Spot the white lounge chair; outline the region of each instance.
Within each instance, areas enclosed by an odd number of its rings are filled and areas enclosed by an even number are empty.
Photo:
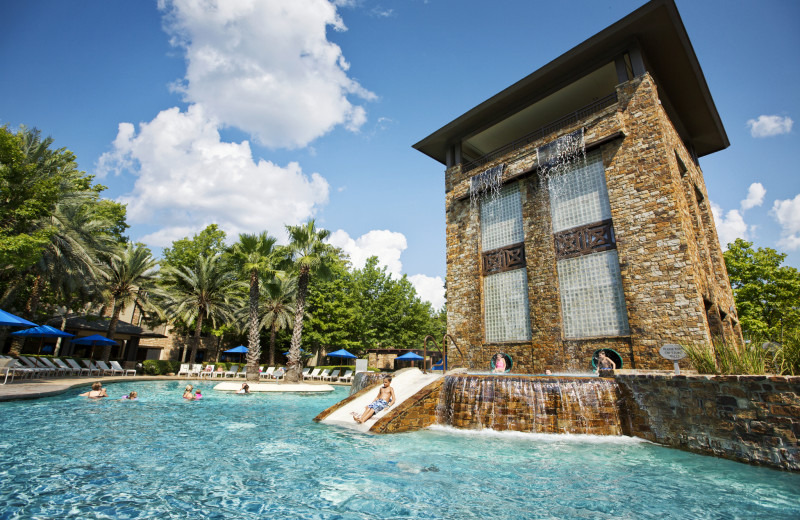
[[[272,375],[273,379],[278,380],[283,380],[285,375],[285,368],[283,367],[279,367]]]
[[[62,360],[58,358],[52,358],[52,360],[55,364],[71,375],[81,375],[82,371],[81,367],[72,367],[68,365]]]
[[[275,368],[276,367],[272,366],[261,372],[260,373],[260,378],[265,379],[272,379]]]
[[[101,375],[102,371],[102,370],[93,364],[90,360],[84,359],[82,362],[90,372],[90,376],[93,373],[97,373],[97,375]]]
[[[335,369],[328,375],[323,377],[322,379],[325,380],[332,381],[338,379],[338,377],[341,371],[341,369]]]
[[[55,375],[66,375],[66,370],[56,365],[50,360],[48,358],[40,357],[39,360],[45,367],[50,368],[55,371]]]
[[[232,378],[236,378],[239,373],[239,365],[234,364],[233,366],[232,364],[230,370],[224,372],[224,377],[227,378],[229,374]]]
[[[209,378],[213,377],[215,366],[214,364],[208,364],[200,374],[199,376],[202,380],[203,377],[207,377]]]
[[[303,378],[305,379],[307,375],[311,372],[311,368],[309,367],[303,369],[302,374]]]
[[[318,376],[321,370],[322,369],[314,368],[312,372],[303,375],[304,379],[313,379]]]
[[[5,373],[5,379],[3,384],[7,384],[6,383],[10,374],[13,382],[15,376],[18,375],[24,379],[24,377],[33,377],[33,372],[31,369],[25,368],[20,365],[19,361],[10,357],[0,359],[0,374]]]
[[[112,376],[118,373],[123,376],[124,371],[121,367],[117,369],[110,367],[103,361],[97,361],[96,364],[98,368],[102,370],[104,376],[107,374]]]
[[[351,370],[345,370],[347,371],[343,375],[338,378],[338,381],[343,382],[351,382],[352,384],[353,376],[353,371]]]
[[[315,376],[312,376],[312,379],[318,379],[322,380],[329,375],[332,369],[324,369],[322,372]]]
[[[82,375],[85,371],[87,376],[91,375],[91,371],[90,369],[85,367],[81,367],[75,360],[71,358],[68,358],[65,360],[68,365],[74,369],[75,369],[79,370],[81,375]]]
[[[110,361],[110,364],[113,369],[117,371],[121,371],[124,376],[127,376],[130,372],[134,377],[136,374],[136,370],[134,369],[126,369],[121,366],[118,361]]]
[[[27,368],[33,371],[34,375],[39,375],[39,376],[55,374],[53,370],[45,367],[42,365],[38,365],[25,356],[20,355],[18,358],[21,362],[25,368]]]
[[[188,377],[194,376],[199,378],[201,374],[203,369],[202,364],[193,364],[190,369],[188,373]]]
[[[190,364],[181,364],[179,370],[176,376],[180,376],[182,374],[186,374],[188,379],[190,368]]]

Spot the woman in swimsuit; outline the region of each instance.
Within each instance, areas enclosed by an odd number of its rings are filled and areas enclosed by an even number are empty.
[[[189,400],[193,400],[194,396],[192,392],[193,390],[193,386],[191,385],[187,385],[184,392],[182,397],[185,399]]]
[[[92,399],[96,399],[103,398],[108,396],[106,389],[102,387],[102,382],[96,382],[92,384],[92,389],[91,391],[80,394],[80,396],[84,396]]]
[[[392,405],[396,400],[393,388],[390,386],[392,378],[388,376],[384,378],[383,386],[379,390],[376,400],[366,407],[364,411],[360,416],[355,412],[351,412],[355,421],[359,423],[363,423],[375,414]]]

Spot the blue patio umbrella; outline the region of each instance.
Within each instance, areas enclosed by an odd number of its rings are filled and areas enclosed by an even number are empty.
[[[421,356],[410,351],[394,359],[396,360],[407,361],[412,361],[412,367],[413,365],[413,361],[423,360],[424,358]]]
[[[74,337],[74,335],[60,330],[48,325],[43,325],[11,333],[11,335],[27,337],[37,337],[41,339],[37,351],[37,357],[41,351],[43,339],[47,337],[56,337],[67,338]],[[35,364],[38,365],[38,359]]]
[[[224,353],[229,354],[235,354],[233,353],[243,354],[247,353],[249,350],[248,348],[242,345],[235,347],[228,350],[224,351]],[[240,358],[242,357],[244,356],[240,356]]]
[[[332,357],[350,359],[355,359],[358,357],[344,349],[341,349],[334,352],[327,354],[328,357]]]
[[[7,312],[0,309],[0,325],[7,326],[21,326],[36,327],[36,324],[17,316]]]
[[[110,345],[118,345],[117,342],[106,337],[98,334],[82,337],[70,341],[73,344],[84,345],[91,346],[90,358],[93,359],[94,347],[99,345],[103,346]]]

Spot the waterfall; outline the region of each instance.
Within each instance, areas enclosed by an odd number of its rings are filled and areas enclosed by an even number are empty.
[[[591,377],[581,378],[526,376],[499,376],[459,375],[446,376],[437,410],[437,423],[465,429],[480,429],[509,430],[526,432],[610,435],[622,435],[622,424],[617,400],[619,391],[615,380]]]
[[[504,170],[505,164],[501,164],[488,169],[481,173],[477,174],[470,178],[470,190],[469,188],[471,206],[476,206],[479,200],[484,196],[489,195],[494,198],[499,194],[502,183],[502,175]]]

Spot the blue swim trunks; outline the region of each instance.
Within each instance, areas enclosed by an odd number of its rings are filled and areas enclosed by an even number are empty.
[[[378,399],[371,404],[367,407],[373,409],[376,414],[386,408],[388,404],[385,400],[381,399]]]

